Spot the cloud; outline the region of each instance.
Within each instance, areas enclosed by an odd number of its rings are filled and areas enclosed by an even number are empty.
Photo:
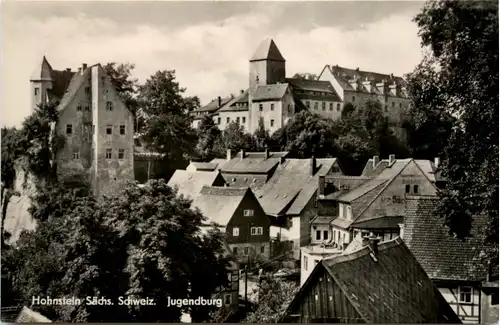
[[[211,21],[205,20],[181,26],[151,24],[146,21],[127,25],[112,19],[81,14],[73,16],[48,16],[41,18],[30,16],[3,16],[1,30],[2,41],[0,69],[2,73],[0,81],[1,115],[2,125],[18,125],[29,113],[29,79],[44,54],[55,69],[76,68],[83,63],[129,62],[136,64],[134,75],[142,81],[159,69],[175,69],[177,77],[182,86],[187,88],[187,95],[199,95],[203,104],[218,96],[224,96],[248,87],[248,59],[261,40],[268,37],[274,38],[283,55],[287,60],[287,75],[291,76],[297,72],[319,73],[325,64],[334,64],[399,75],[411,71],[420,60],[420,49],[416,26],[411,21],[411,15],[404,13],[389,16],[385,19],[364,23],[362,27],[345,29],[341,26],[312,25],[308,28],[294,26],[293,21],[278,27],[275,21],[284,13],[284,7],[276,4],[272,6],[256,6],[246,12]]]

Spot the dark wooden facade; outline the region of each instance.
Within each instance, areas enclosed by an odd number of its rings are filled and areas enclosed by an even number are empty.
[[[319,323],[366,323],[340,288],[334,281],[324,268],[316,268],[304,286],[308,286],[305,290],[300,300],[298,298],[296,306],[291,306],[284,319],[284,322],[301,323],[306,323],[310,322]]]

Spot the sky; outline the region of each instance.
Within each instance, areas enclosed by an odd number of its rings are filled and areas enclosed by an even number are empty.
[[[132,75],[142,82],[159,70],[175,70],[179,82],[189,96],[198,95],[203,105],[218,96],[226,96],[248,87],[248,60],[264,39],[272,37],[286,60],[287,78],[302,72],[319,74],[326,64],[330,64],[400,76],[413,70],[422,58],[417,26],[412,20],[425,3],[420,1],[245,2],[212,1],[208,2],[121,1],[108,2],[40,1],[36,2],[5,0],[0,7],[0,122],[2,126],[19,126],[30,113],[30,78],[45,56],[54,69],[62,70],[70,67],[74,71],[84,63],[89,64],[115,62],[136,64]]]

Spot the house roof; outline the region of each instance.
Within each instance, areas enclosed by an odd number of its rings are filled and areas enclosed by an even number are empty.
[[[19,306],[13,306],[11,307],[1,307],[0,314],[0,319],[2,323],[15,323],[17,318],[23,307]]]
[[[198,196],[194,200],[192,205],[200,210],[203,215],[208,218],[208,223],[214,223],[220,226],[225,227],[232,217],[246,194],[253,195],[249,188],[217,187],[207,186],[203,186]]]
[[[380,160],[378,164],[373,169],[373,159],[369,159],[366,164],[361,175],[369,177],[374,177],[378,175],[384,171],[388,167],[389,163],[389,159],[384,159]],[[413,160],[422,171],[427,178],[432,182],[436,182],[436,171],[437,169],[433,161],[428,160],[414,159]]]
[[[370,177],[358,176],[336,175],[326,175],[325,178],[325,194],[319,196],[320,199],[333,200],[347,193],[367,181],[371,179]],[[333,186],[333,192],[330,191],[332,184]]]
[[[223,107],[235,98],[232,94],[223,98],[221,98],[221,105],[219,106],[218,98],[214,99],[208,103],[208,104],[194,110],[194,112],[214,112]]]
[[[216,170],[218,165],[217,163],[203,162],[191,162],[190,164],[194,167],[195,167],[197,171],[214,171]]]
[[[372,72],[359,70],[360,69],[352,69],[341,67],[337,65],[330,65],[332,66],[327,66],[330,71],[336,78],[336,79],[344,90],[350,91],[354,91],[354,88],[350,85],[349,81],[355,79],[359,80],[362,82],[366,81],[370,81],[370,84],[374,86],[378,83],[385,81],[387,86],[390,84],[395,84],[399,86],[405,85],[404,78],[391,75]],[[358,88],[357,92],[374,93],[378,93],[382,94],[376,87],[372,87],[372,89],[367,89],[363,86]],[[406,98],[406,95],[399,93],[398,97]],[[385,95],[389,92],[384,91]]]
[[[268,175],[264,174],[257,175],[253,174],[221,174],[230,187],[249,187],[255,191],[262,187],[266,183],[268,179]]]
[[[309,222],[312,224],[330,224],[330,222],[336,217],[330,216],[316,216]]]
[[[266,214],[275,215],[287,214],[296,215],[300,214],[310,200],[312,196],[316,193],[319,175],[324,175],[330,171],[336,161],[336,157],[329,159],[316,159],[317,169],[314,175],[311,175],[311,159],[287,159],[283,164],[279,165],[273,175],[269,180],[257,193],[257,197],[263,208]]]
[[[32,74],[30,81],[52,81],[52,75],[51,73],[53,69],[52,68],[45,56],[43,56],[41,64],[40,64]]]
[[[218,169],[221,169],[225,164],[228,160],[223,158],[215,158],[211,160],[210,163],[216,164]]]
[[[373,159],[369,159],[365,165],[365,166],[361,174],[361,176],[372,177],[374,177],[380,174],[389,164],[389,160],[385,159],[379,161],[379,162],[375,167],[374,169],[373,164]]]
[[[291,78],[286,78],[286,82],[290,84],[293,88],[294,92],[298,97],[309,96],[313,93],[322,93],[316,95],[320,96],[326,96],[326,99],[329,99],[333,101],[341,102],[341,100],[334,88],[329,81],[311,80],[307,79]],[[305,94],[301,94],[300,91],[306,92]]]
[[[75,72],[67,71],[52,70],[51,74],[52,76],[52,88],[47,91],[50,97],[50,100],[61,100],[69,86],[69,85],[75,74]]]
[[[65,109],[71,102],[80,88],[81,88],[83,84],[89,77],[91,73],[91,67],[87,67],[82,73],[75,73],[72,78],[63,96],[60,101],[58,109],[61,110]]]
[[[376,217],[371,219],[356,221],[351,224],[351,227],[355,228],[371,230],[369,229],[399,229],[399,224],[403,224],[404,216],[384,216],[382,217]]]
[[[261,42],[261,43],[250,59],[250,61],[269,60],[285,62],[285,60],[279,50],[275,43],[272,39],[267,39]]]
[[[221,168],[222,173],[230,173],[253,174],[265,174],[271,171],[276,165],[280,163],[280,158],[277,158],[270,153],[270,157],[267,159],[263,153],[254,154],[252,153],[245,153],[245,158],[241,159],[239,152],[235,157],[225,163]]]
[[[404,225],[403,239],[409,248],[432,280],[440,280],[480,281],[486,279],[486,270],[479,262],[480,251],[483,247],[483,237],[480,232],[486,225],[488,221],[487,217],[475,216],[472,221],[471,237],[463,241],[450,235],[444,221],[435,211],[438,201],[438,197],[425,196],[415,197],[406,197],[406,205]]]
[[[185,170],[176,170],[170,179],[168,183],[169,186],[173,187],[175,186],[178,190],[178,194],[181,194],[186,197],[193,199],[198,196],[200,192],[204,186],[212,186],[219,175],[220,175],[218,171],[199,171],[189,172]]]
[[[381,185],[389,181],[386,179],[375,178],[370,180],[363,183],[359,186],[346,193],[338,198],[337,200],[343,202],[350,202],[355,200],[366,194],[371,191],[377,188]]]
[[[26,307],[23,307],[16,320],[15,323],[52,323],[52,321],[46,317],[37,312],[34,311]]]
[[[251,92],[252,101],[262,101],[275,100],[279,100],[284,97],[289,86],[288,84],[273,84],[271,85],[259,85],[256,89]]]
[[[303,296],[307,293],[319,273],[324,270],[339,288],[366,323],[460,323],[459,319],[438,290],[434,286],[430,279],[401,239],[398,238],[378,245],[378,252],[375,261],[372,257],[372,249],[366,246],[352,253],[324,259],[318,263],[306,282],[301,288],[289,306],[285,315],[290,315],[299,305]]]

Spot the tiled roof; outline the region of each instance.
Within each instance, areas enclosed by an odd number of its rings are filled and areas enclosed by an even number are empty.
[[[314,175],[311,175],[311,159],[288,159],[278,167],[269,181],[257,192],[257,196],[266,213],[272,215],[279,215],[283,214],[294,215],[300,214],[317,190],[317,187],[319,175],[324,175],[329,172],[337,160],[333,158],[331,159],[316,159],[317,169]]]
[[[240,152],[234,158],[229,161],[227,161],[221,169],[222,173],[230,173],[253,174],[267,174],[280,163],[280,158],[273,158],[272,155],[269,159],[264,157],[266,156],[254,157],[246,153],[244,159],[240,158]]]
[[[203,162],[191,162],[190,164],[194,166],[198,171],[214,171],[216,170],[218,165],[217,163]]]
[[[231,105],[227,105],[220,110],[218,110],[222,112],[225,111],[246,111],[248,110],[249,98],[249,90],[247,89],[241,94],[235,98],[236,99],[229,104]]]
[[[343,255],[348,255],[353,253],[363,248],[364,247],[364,243],[363,238],[364,234],[360,232],[359,231],[356,235],[348,245],[343,252]]]
[[[190,172],[183,170],[176,170],[170,179],[168,183],[169,186],[178,188],[178,194],[181,194],[186,197],[193,199],[198,196],[200,192],[204,186],[213,186],[218,176],[220,175],[218,171],[198,171]]]
[[[199,108],[194,111],[195,112],[214,112],[223,107],[235,98],[231,95],[220,99],[222,100],[221,101],[221,105],[219,106],[218,98],[215,99],[206,105]]]
[[[443,225],[444,221],[435,211],[438,201],[437,197],[407,197],[404,225],[403,239],[432,280],[443,280],[480,281],[486,279],[486,271],[478,261],[480,252],[483,247],[483,237],[479,234],[487,222],[487,218],[478,216],[473,218],[471,237],[464,241],[453,237],[448,234],[448,229]]]
[[[212,163],[217,164],[217,168],[219,169],[223,168],[224,165],[227,161],[227,159],[221,158],[215,158],[210,161],[210,163]]]
[[[389,164],[389,160],[383,159],[385,160],[381,160],[373,169],[373,159],[369,159],[364,168],[361,174],[361,176],[372,177],[374,177],[381,173],[388,165]]]
[[[255,191],[259,189],[267,182],[268,178],[267,174],[223,174],[222,175],[230,187],[249,187]]]
[[[15,322],[16,323],[52,323],[52,321],[46,317],[37,312],[34,311],[26,307],[23,307],[20,313]]]
[[[36,69],[33,73],[30,79],[30,81],[52,81],[52,68],[45,56],[43,56],[41,64]]]
[[[418,159],[420,160],[414,160],[417,165],[422,171],[427,178],[432,182],[436,182],[436,172],[437,168],[435,166],[434,162],[433,162],[429,160],[422,160]]]
[[[351,224],[352,222],[353,221],[338,217],[333,220],[332,220],[330,224],[334,226],[339,227],[343,229],[347,229]]]
[[[371,179],[370,177],[358,176],[334,175],[325,176],[325,194],[318,198],[328,200],[335,199],[344,194],[366,182]]]
[[[383,94],[378,91],[377,87],[373,87],[378,83],[380,83],[385,80],[387,86],[394,83],[399,86],[405,85],[404,79],[400,77],[377,73],[374,72],[362,71],[358,69],[352,69],[336,66],[328,66],[328,68],[331,72],[336,78],[339,83],[344,90],[354,91],[354,88],[350,85],[349,81],[353,79],[357,79],[361,82],[366,81],[370,81],[372,86],[372,91],[370,89],[366,89],[363,85],[359,86],[357,91],[362,92],[368,93]],[[399,93],[398,97],[406,98],[406,95]],[[385,91],[385,94],[388,95],[388,91]]]
[[[338,198],[339,201],[346,202],[350,202],[355,200],[371,191],[375,189],[380,185],[389,181],[386,179],[382,179],[376,178],[363,183],[359,186],[350,191]]]
[[[374,260],[371,248],[365,247],[350,254],[337,256],[320,261],[317,265],[288,308],[286,314],[296,313],[302,297],[309,291],[313,281],[318,279],[322,270],[326,271],[336,285],[340,287],[341,291],[366,323],[461,323],[455,313],[434,285],[401,239],[397,238],[393,240],[378,244],[378,251]]]
[[[334,218],[333,216],[316,216],[309,222],[312,224],[330,224],[331,222]]]
[[[193,202],[193,206],[199,209],[204,216],[208,218],[207,223],[214,223],[223,227],[227,225],[246,194],[253,195],[249,188],[214,187],[204,186]]]
[[[341,100],[339,96],[329,81],[312,80],[295,78],[286,78],[286,82],[290,84],[295,94],[301,99],[306,96],[310,97],[312,99],[316,98],[313,96],[321,96],[325,97],[324,99],[333,101],[340,102]],[[303,90],[306,93],[302,93]],[[311,93],[315,94],[315,95],[311,95]],[[315,93],[320,93],[316,94]]]
[[[67,105],[71,102],[78,91],[82,86],[85,81],[90,77],[92,67],[88,67],[81,73],[75,73],[72,78],[62,98],[58,109],[61,110],[65,109]]]
[[[384,216],[382,217],[378,217],[366,220],[356,221],[350,225],[354,228],[365,229],[395,229],[399,228],[399,224],[403,224],[404,216]]]
[[[72,79],[75,74],[75,72],[68,71],[64,71],[52,70],[52,88],[48,92],[51,100],[61,100]]]
[[[265,39],[259,46],[252,56],[250,60],[250,61],[267,60],[281,61],[284,62],[285,60],[280,52],[278,48],[272,39]]]
[[[389,159],[383,159],[379,161],[375,168],[373,168],[373,159],[369,159],[366,164],[361,175],[369,177],[374,177],[378,175],[384,171],[388,167],[389,163]],[[412,159],[422,171],[427,178],[432,182],[436,182],[436,168],[433,161],[428,160]]]
[[[289,86],[288,84],[273,84],[271,85],[259,85],[256,89],[251,92],[252,101],[279,100],[283,98]]]

